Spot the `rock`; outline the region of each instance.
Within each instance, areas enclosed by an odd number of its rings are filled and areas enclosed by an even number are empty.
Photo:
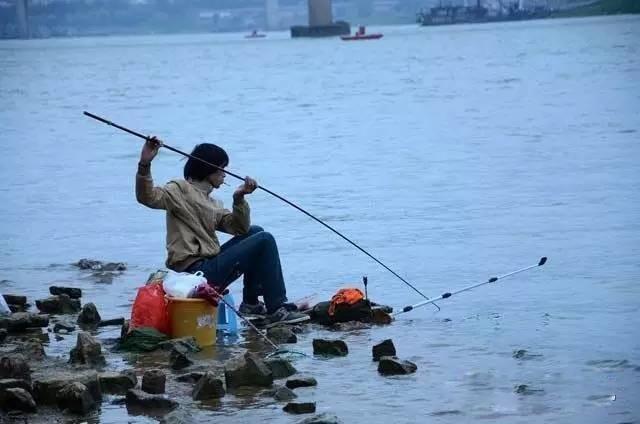
[[[22,388],[15,387],[4,390],[0,399],[0,402],[3,410],[7,411],[12,410],[10,411],[16,410],[26,412],[36,412],[36,404],[31,394]]]
[[[273,379],[277,379],[286,378],[296,373],[297,371],[290,361],[280,358],[273,358],[265,361],[265,363],[271,371],[273,375]]]
[[[393,357],[384,356],[379,359],[378,372],[383,375],[401,375],[413,373],[417,370],[417,365],[409,361],[403,360]]]
[[[314,413],[316,410],[316,402],[290,402],[282,408],[284,411],[289,413],[296,414]]]
[[[141,389],[146,392],[152,394],[161,394],[165,393],[166,375],[163,370],[157,369],[152,369],[144,372],[142,379]]]
[[[524,384],[519,384],[521,385],[516,385],[514,388],[514,393],[522,395],[530,395],[535,394],[542,393],[545,391],[541,389],[534,389],[529,386],[530,385]]]
[[[94,303],[88,303],[83,306],[77,320],[77,323],[84,326],[92,327],[96,327],[101,320],[100,314],[98,312]]]
[[[387,339],[373,346],[372,349],[373,361],[377,361],[383,356],[389,356],[394,357],[396,354],[396,350],[392,340],[391,339]]]
[[[102,353],[102,348],[99,342],[87,332],[80,332],[77,337],[77,342],[76,347],[71,350],[69,362],[83,364],[91,366],[102,366],[106,365],[106,361]]]
[[[56,324],[55,322],[53,329],[54,333],[61,333],[59,332],[68,333],[74,331],[75,331],[76,327],[75,325],[69,323],[61,322],[57,322]]]
[[[143,327],[141,328],[135,328],[130,330],[123,339],[121,339],[119,347],[124,351],[139,352],[148,352],[158,349],[159,344],[169,339],[166,335],[153,328],[147,327]]]
[[[225,364],[225,376],[226,384],[228,389],[247,386],[270,387],[273,383],[273,374],[267,365],[255,355],[247,353],[244,358],[244,362],[233,364]]]
[[[274,398],[278,401],[288,401],[297,398],[297,394],[294,393],[290,388],[283,386],[278,386],[275,391],[274,394]]]
[[[194,388],[192,394],[193,400],[203,400],[223,397],[225,393],[224,385],[221,379],[217,378],[212,372],[207,372],[198,382]]]
[[[83,270],[106,271],[123,271],[127,269],[126,265],[125,263],[117,262],[116,263],[110,262],[105,263],[101,261],[89,259],[80,259],[77,263],[73,264]]]
[[[21,312],[27,312],[29,308],[31,305],[30,304],[20,305],[8,304],[9,308],[12,313]]]
[[[3,343],[6,338],[8,334],[7,330],[5,329],[0,329],[0,343]]]
[[[129,331],[130,322],[129,320],[125,320],[121,327],[120,340],[122,342],[125,340],[128,335]]]
[[[3,296],[7,304],[12,305],[21,306],[26,305],[27,300],[26,296],[15,295],[9,294],[5,294],[1,295]]]
[[[285,343],[297,343],[297,337],[291,329],[283,326],[277,326],[268,329],[266,334],[268,338],[270,338],[273,342],[278,344]]]
[[[82,297],[82,290],[78,288],[65,287],[55,286],[51,286],[49,289],[51,295],[60,295],[64,294],[68,296],[72,299],[78,299]]]
[[[332,414],[323,413],[314,416],[306,418],[298,422],[297,424],[342,424],[342,421],[336,416]]]
[[[384,325],[391,324],[392,320],[391,315],[381,308],[372,308],[371,313],[371,322],[375,324]]]
[[[42,342],[36,339],[31,339],[23,343],[19,348],[19,350],[23,355],[31,360],[39,360],[45,357],[46,355]]]
[[[315,355],[338,356],[346,356],[348,353],[348,348],[345,342],[341,340],[333,340],[317,339],[313,339],[313,349]]]
[[[370,328],[371,324],[358,321],[350,321],[346,322],[339,322],[330,326],[333,330],[346,332],[353,331],[361,330],[363,329]]]
[[[171,351],[169,361],[171,369],[178,370],[183,369],[193,364],[193,363],[186,355],[181,349],[173,348]]]
[[[120,325],[120,326],[124,325],[125,321],[125,317],[121,317],[119,318],[104,320],[103,320],[98,323],[98,327],[112,326],[116,326]]]
[[[78,382],[87,387],[93,399],[98,403],[102,401],[102,394],[97,372],[91,370],[85,371],[58,369],[45,369],[34,374],[33,379],[33,391],[35,399],[39,405],[54,405],[58,402],[56,396],[58,392],[71,383]]]
[[[60,341],[64,340],[64,337],[63,337],[58,334],[56,334],[54,338],[55,338],[56,341]]]
[[[57,405],[61,410],[83,415],[87,413],[94,408],[96,404],[88,388],[83,384],[76,381],[65,386],[57,393],[56,397]]]
[[[201,349],[196,340],[195,337],[184,337],[180,338],[172,339],[159,343],[158,348],[166,351],[170,351],[176,349],[183,353],[190,352],[199,352]]]
[[[197,421],[190,412],[184,409],[180,408],[173,411],[166,415],[160,420],[160,424],[193,424]]]
[[[314,377],[308,376],[301,376],[287,380],[285,384],[289,389],[293,389],[301,387],[311,387],[317,385],[317,381]]]
[[[80,301],[76,299],[71,299],[67,294],[63,294],[47,297],[49,298],[36,300],[36,306],[41,312],[49,314],[72,314],[77,312],[81,309]]]
[[[11,378],[5,379],[0,379],[0,398],[2,397],[2,393],[7,389],[12,388],[20,388],[32,393],[32,387],[31,383],[25,380],[21,379]]]
[[[112,372],[103,373],[99,375],[99,380],[102,393],[121,395],[126,394],[127,390],[133,388],[137,385],[137,378],[134,371],[126,372],[124,371],[120,373]]]
[[[0,328],[4,328],[9,332],[22,332],[30,328],[38,328],[47,327],[49,324],[49,315],[36,314],[24,312],[19,313],[13,313],[12,315],[4,317],[0,317]]]
[[[176,381],[180,382],[193,384],[197,383],[204,374],[200,372],[189,372],[191,373],[184,374],[177,377],[176,376]]]
[[[159,395],[148,394],[141,390],[131,389],[127,391],[126,398],[126,406],[129,413],[135,414],[158,415],[163,415],[175,409],[179,406],[177,402]]]
[[[31,381],[31,370],[23,355],[17,354],[15,355],[2,357],[0,360],[0,379],[12,378],[25,380],[27,381]]]

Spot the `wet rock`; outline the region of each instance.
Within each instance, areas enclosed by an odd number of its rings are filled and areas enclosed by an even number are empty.
[[[15,355],[2,357],[0,360],[0,379],[12,378],[25,380],[27,381],[31,381],[31,370],[23,355],[17,354]]]
[[[55,286],[51,286],[49,289],[51,295],[60,295],[64,294],[68,296],[72,299],[78,299],[82,297],[82,290],[78,288],[65,287]]]
[[[531,395],[541,393],[545,391],[541,389],[535,389],[526,384],[519,384],[521,385],[516,385],[514,388],[514,393],[522,395]]]
[[[23,355],[31,360],[39,360],[45,357],[46,355],[43,344],[40,340],[35,339],[31,339],[23,343],[20,347],[19,345],[19,350]]]
[[[38,328],[47,327],[49,324],[49,315],[37,314],[24,312],[14,313],[7,317],[0,317],[0,328],[6,329],[9,332],[23,332],[30,328]]]
[[[57,393],[71,383],[78,382],[87,387],[93,399],[98,403],[102,400],[102,394],[97,372],[93,371],[85,371],[58,369],[46,369],[34,374],[33,393],[38,404],[43,405],[55,405],[57,402]]]
[[[296,424],[342,424],[342,421],[336,416],[332,414],[322,413],[311,417],[305,418]]]
[[[81,309],[80,301],[76,299],[72,299],[67,295],[63,294],[47,297],[49,298],[36,300],[36,306],[41,312],[49,314],[70,314],[77,313]]]
[[[297,394],[294,393],[290,388],[283,386],[279,386],[275,389],[273,397],[278,401],[288,401],[297,398]]]
[[[347,322],[342,322],[336,323],[331,326],[332,329],[338,331],[344,331],[344,332],[361,330],[363,329],[370,328],[371,324],[357,321],[349,321]]]
[[[235,363],[225,364],[225,377],[227,388],[230,389],[245,386],[249,386],[268,387],[272,385],[273,381],[273,375],[270,369],[261,359],[254,355],[249,353],[245,355],[243,362]]]
[[[83,384],[76,381],[65,386],[57,393],[56,397],[57,405],[61,410],[83,415],[87,413],[97,406],[88,388]]]
[[[514,350],[512,356],[514,359],[525,360],[529,360],[541,357],[543,355],[539,354],[533,354],[524,349],[520,349],[518,350]]]
[[[57,322],[56,324],[55,322],[53,329],[54,333],[68,333],[74,331],[75,331],[76,327],[75,325],[69,323],[63,322]]]
[[[82,258],[75,265],[81,269],[84,270],[103,271],[107,271],[111,272],[116,271],[123,271],[127,269],[126,264],[119,262],[104,262],[96,260]]]
[[[152,369],[144,372],[142,379],[141,389],[146,392],[152,394],[161,394],[165,393],[166,375],[163,370],[157,369]]]
[[[392,320],[391,315],[381,308],[372,308],[371,313],[371,322],[375,324],[382,325],[387,325],[391,324]]]
[[[199,352],[201,349],[195,338],[196,337],[185,337],[179,338],[172,339],[159,343],[158,348],[166,351],[170,351],[176,349],[183,353],[190,352]]]
[[[193,363],[186,355],[183,350],[174,347],[171,351],[169,361],[170,367],[175,370],[183,369],[193,364]]]
[[[96,305],[92,303],[88,303],[83,305],[82,309],[78,317],[77,322],[80,325],[88,327],[96,327],[100,323],[101,319],[100,315],[97,310]]]
[[[3,410],[7,411],[12,410],[10,411],[16,410],[26,412],[36,412],[36,404],[31,394],[27,391],[21,388],[16,387],[4,390],[0,398],[0,402]]]
[[[5,329],[0,329],[0,343],[3,343],[6,338],[8,334],[7,330]]]
[[[217,378],[212,372],[207,372],[198,382],[194,388],[192,394],[193,400],[203,400],[223,397],[225,393],[224,385],[221,379]]]
[[[14,388],[20,388],[32,393],[32,387],[31,383],[25,380],[21,379],[11,378],[5,379],[0,379],[0,398],[2,397],[2,393],[7,389]]]
[[[120,326],[124,325],[125,321],[125,320],[124,316],[119,318],[104,320],[102,320],[98,323],[98,327],[113,326]]]
[[[8,304],[8,306],[10,310],[12,313],[21,312],[27,312],[29,308],[31,305],[30,304],[20,305]]]
[[[396,356],[396,350],[392,340],[391,339],[387,339],[373,346],[372,349],[373,361],[379,361],[380,358],[384,356],[388,356],[392,357]]]
[[[27,300],[26,296],[22,296],[9,294],[4,294],[1,296],[3,296],[7,304],[19,306],[26,305]]]
[[[177,402],[159,395],[148,394],[141,390],[131,389],[127,391],[126,398],[126,404],[128,412],[134,414],[159,415],[163,415],[175,409],[179,406]]]
[[[107,363],[102,353],[102,348],[99,342],[87,332],[80,332],[77,337],[77,346],[70,351],[70,358],[69,362],[72,363],[83,364],[91,366],[103,366]]]
[[[268,329],[266,334],[273,342],[277,344],[286,343],[297,343],[297,337],[291,329],[283,326],[277,326]]]
[[[314,413],[316,410],[316,402],[290,402],[282,408],[284,411],[289,413],[296,414]]]
[[[403,360],[393,357],[384,356],[379,359],[378,372],[383,375],[401,375],[413,373],[417,370],[417,365],[409,361]]]
[[[176,376],[176,381],[180,382],[193,384],[197,383],[204,374],[200,372],[189,372],[191,373],[184,374],[177,377]]]
[[[99,380],[102,393],[122,395],[126,394],[127,390],[134,388],[137,384],[137,378],[134,371],[130,371],[126,372],[124,371],[120,373],[112,372],[103,373],[99,375]]]
[[[289,389],[293,389],[301,387],[311,387],[317,385],[317,381],[314,377],[308,376],[299,376],[299,377],[288,379],[285,384]]]
[[[64,337],[63,337],[58,334],[56,334],[54,338],[55,338],[56,341],[60,341],[64,340]]]
[[[286,378],[296,373],[297,371],[290,361],[281,358],[267,359],[265,363],[272,373],[273,379],[277,379]]]
[[[126,338],[129,332],[130,322],[129,320],[125,320],[123,324],[122,325],[120,335],[120,341],[123,342]]]
[[[171,412],[165,416],[160,420],[160,424],[193,424],[197,421],[190,412],[184,409],[180,408]]]
[[[348,348],[345,342],[341,340],[333,340],[317,339],[313,339],[313,350],[315,355],[338,356],[346,356],[348,353]]]
[[[378,304],[374,302],[371,302],[372,309],[379,309],[388,314],[392,314],[393,312],[393,307],[386,305]]]

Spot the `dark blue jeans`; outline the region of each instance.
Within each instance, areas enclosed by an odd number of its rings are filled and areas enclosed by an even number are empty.
[[[268,312],[272,313],[287,301],[286,292],[277,245],[273,236],[258,226],[251,226],[248,234],[234,237],[222,245],[220,253],[216,256],[196,262],[188,268],[187,272],[194,273],[200,270],[211,284],[220,287],[226,287],[242,275],[244,275],[243,302],[257,305],[259,295],[263,296]]]

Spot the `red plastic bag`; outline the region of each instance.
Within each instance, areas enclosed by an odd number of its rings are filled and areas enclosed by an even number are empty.
[[[170,335],[170,323],[168,313],[168,309],[164,291],[161,283],[152,283],[139,288],[136,298],[133,305],[129,329],[144,327],[151,327],[165,334]]]

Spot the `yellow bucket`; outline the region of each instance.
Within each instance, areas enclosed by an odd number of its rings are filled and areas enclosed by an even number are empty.
[[[177,298],[167,297],[169,317],[170,321],[172,337],[176,338],[193,336],[202,347],[215,345],[216,341],[217,313],[217,308],[213,306],[203,299],[189,298]]]

